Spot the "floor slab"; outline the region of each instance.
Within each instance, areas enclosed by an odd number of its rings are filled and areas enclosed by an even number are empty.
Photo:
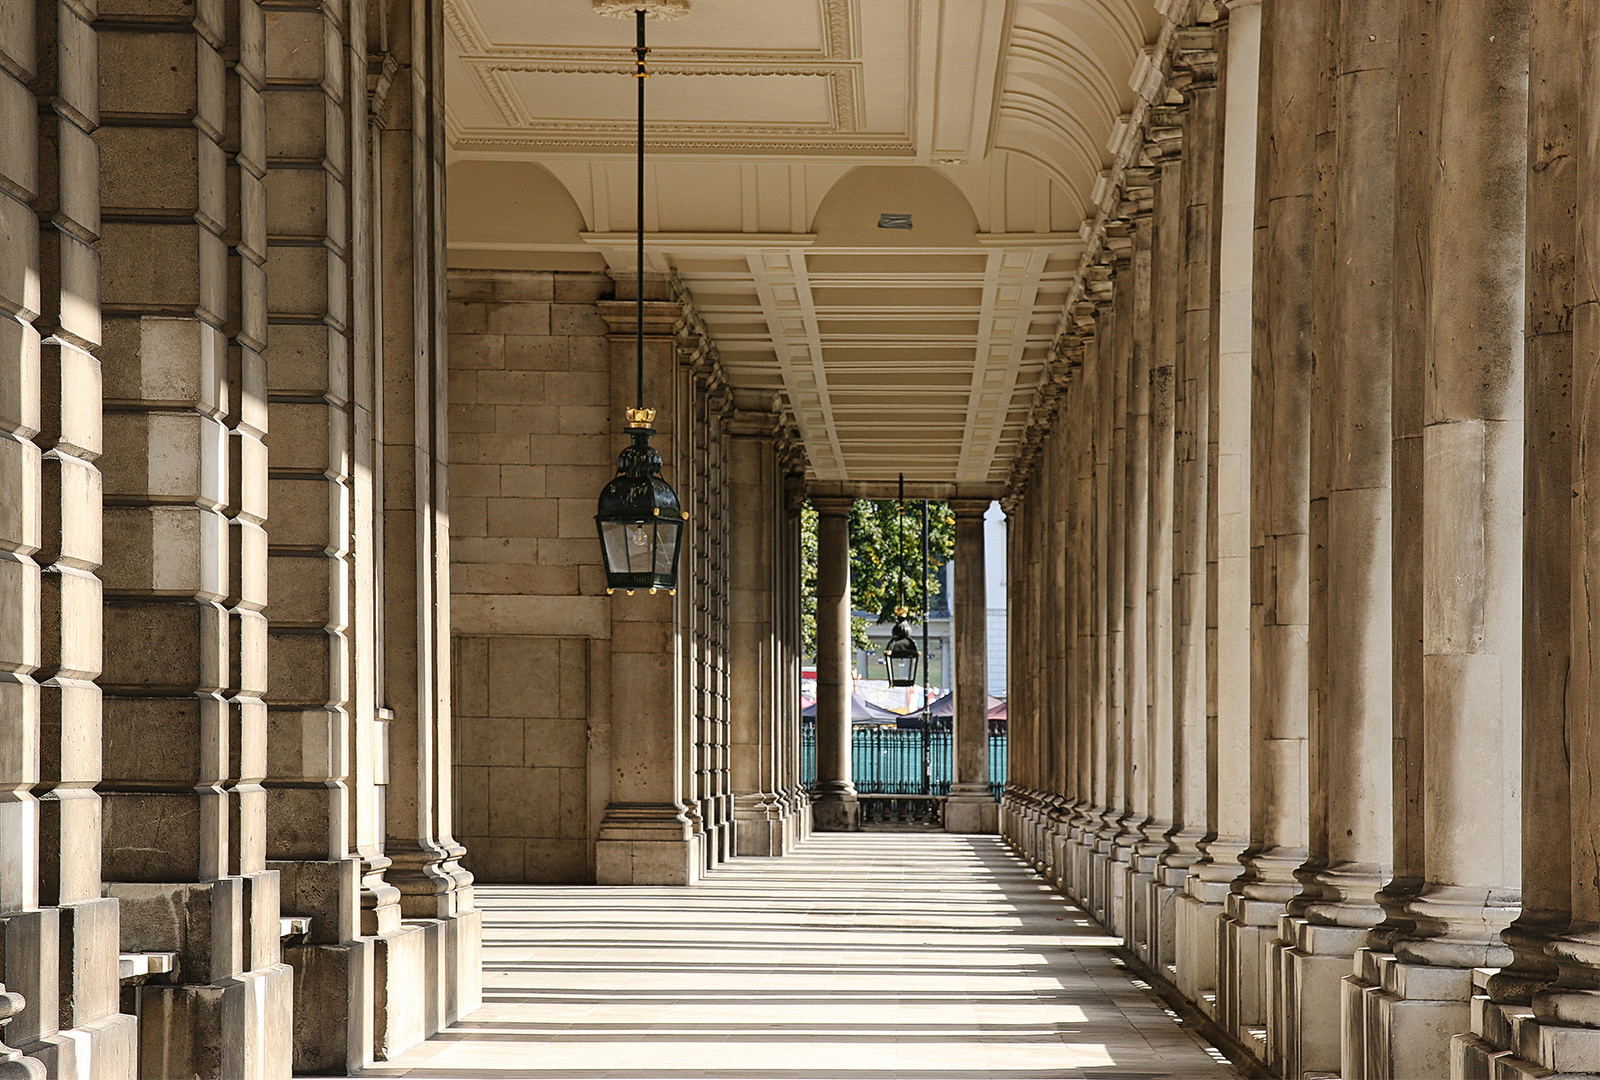
[[[737,858],[693,888],[482,886],[476,895],[484,913],[485,1006],[427,1042],[360,1075],[418,1080],[545,1080],[720,1078],[724,1080],[1049,1080],[1096,1077],[1132,1080],[1233,1078],[1239,1074],[1118,967],[1112,937],[1054,892],[993,837],[871,832],[816,835],[786,858]]]

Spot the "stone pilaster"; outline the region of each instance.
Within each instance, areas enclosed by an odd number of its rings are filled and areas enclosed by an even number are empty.
[[[256,787],[264,770],[266,657],[260,611],[267,595],[259,527],[266,514],[258,352],[266,336],[259,269],[265,225],[259,179],[266,160],[260,140],[261,11],[254,3],[186,13],[135,2],[99,8],[103,232],[105,453],[102,460],[108,559],[104,566],[104,893],[119,900],[122,950],[177,952],[179,969],[171,985],[138,987],[140,1069],[146,1073],[226,1077],[288,1075],[291,974],[278,960],[278,875],[265,868],[266,809]],[[173,79],[151,80],[154,68],[177,71]]]
[[[990,500],[957,498],[950,501],[955,518],[955,577],[952,603],[955,643],[953,733],[954,766],[953,781],[945,806],[945,829],[951,833],[992,834],[998,831],[997,807],[990,790],[987,706],[987,626],[983,518]]]
[[[816,635],[818,686],[816,729],[816,780],[812,795],[814,827],[819,831],[854,831],[860,828],[861,812],[852,780],[850,695],[851,689],[850,654],[849,516],[851,499],[813,499],[818,515],[818,561]]]
[[[459,864],[465,848],[455,839],[450,632],[448,373],[444,239],[444,29],[441,7],[419,1],[371,8],[372,23],[349,39],[352,83],[368,86],[368,116],[351,115],[349,122],[370,124],[371,272],[380,299],[372,314],[375,467],[374,575],[381,600],[374,614],[380,708],[371,739],[387,748],[387,771],[378,793],[385,880],[398,890],[402,928],[418,930],[416,938],[379,934],[375,941],[375,1033],[380,1055],[395,1052],[419,1031],[423,1037],[475,1009],[481,1001],[481,922],[469,873]],[[353,281],[364,284],[370,269],[358,258]],[[362,870],[369,880],[379,863],[364,854]],[[354,428],[363,430],[362,401],[358,389]],[[363,908],[364,931],[372,931],[371,905]],[[353,333],[359,346],[362,331],[359,304]],[[366,791],[356,791],[358,821]]]
[[[791,842],[796,844],[811,834],[812,822],[810,795],[803,783],[801,763],[801,731],[800,676],[802,665],[802,601],[799,573],[788,572],[781,575],[779,624],[783,663],[781,710],[778,722],[782,743],[781,766]],[[782,475],[780,544],[777,566],[798,567],[801,560],[801,512],[805,499],[803,457],[791,417],[786,415]]]
[[[1213,837],[1204,844],[1205,857],[1191,865],[1180,902],[1176,936],[1178,989],[1215,1016],[1221,989],[1217,967],[1219,919],[1251,827],[1249,712],[1250,657],[1249,652],[1249,478],[1251,474],[1251,336],[1253,279],[1252,244],[1261,32],[1260,4],[1233,2],[1219,26],[1222,72],[1221,219],[1215,235],[1218,285],[1216,347],[1209,380],[1209,436],[1207,486],[1207,622],[1215,647],[1207,654],[1208,722],[1216,732],[1208,753],[1207,830]]]
[[[691,803],[685,768],[693,745],[681,692],[685,679],[681,598],[692,583],[695,567],[686,551],[679,565],[679,595],[615,595],[610,598],[611,656],[612,775],[610,797],[596,844],[596,882],[602,884],[693,885],[705,867],[698,811]],[[681,399],[676,344],[670,335],[679,315],[679,305],[646,302],[644,402],[657,410],[652,444],[666,461],[676,466],[665,478],[680,490],[688,490],[680,473],[687,406]],[[635,305],[632,301],[601,302],[600,310],[611,330],[612,368],[629,376],[612,379],[612,435],[615,446],[622,446],[626,409],[634,403]]]
[[[779,605],[783,579],[778,560],[785,515],[781,464],[774,447],[779,418],[768,401],[766,411],[753,407],[735,412],[729,425],[729,500],[740,511],[732,516],[730,534],[730,676],[731,766],[738,855],[785,855],[792,840],[788,828],[789,809],[783,798],[782,748],[786,717],[783,703],[788,666],[782,662]]]

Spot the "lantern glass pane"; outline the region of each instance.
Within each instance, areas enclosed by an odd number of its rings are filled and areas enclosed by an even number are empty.
[[[656,575],[671,577],[675,573],[676,557],[682,526],[682,521],[659,517],[656,521],[656,541],[653,570]]]
[[[608,573],[627,573],[630,568],[629,557],[628,524],[612,521],[600,522],[600,529]]]
[[[892,656],[886,657],[886,661],[892,686],[914,686],[917,657],[913,656]]]

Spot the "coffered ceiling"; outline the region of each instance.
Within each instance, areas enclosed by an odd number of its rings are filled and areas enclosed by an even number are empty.
[[[1094,213],[1095,184],[1112,157],[1106,145],[1135,98],[1128,81],[1161,19],[1149,0],[694,0],[688,18],[651,23],[646,216],[648,270],[678,273],[696,301],[734,385],[781,394],[796,415],[817,480],[1003,481],[1084,247],[1079,226]],[[446,0],[451,264],[465,267],[633,270],[634,138],[631,23],[596,16],[587,0]],[[910,214],[911,229],[879,228],[882,214]]]

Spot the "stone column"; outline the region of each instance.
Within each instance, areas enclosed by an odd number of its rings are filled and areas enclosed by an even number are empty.
[[[1241,871],[1238,857],[1246,847],[1251,820],[1249,716],[1250,654],[1250,542],[1252,253],[1261,30],[1260,3],[1231,1],[1219,26],[1222,63],[1222,143],[1220,224],[1216,232],[1218,319],[1215,352],[1209,380],[1209,435],[1207,489],[1207,620],[1213,648],[1208,651],[1207,823],[1213,838],[1204,845],[1205,858],[1191,865],[1177,923],[1178,987],[1186,996],[1214,1012],[1219,990],[1217,964],[1218,923],[1230,884]]]
[[[1159,972],[1173,978],[1177,969],[1177,902],[1190,868],[1201,856],[1199,845],[1207,830],[1207,741],[1207,523],[1210,426],[1210,375],[1216,339],[1213,272],[1221,161],[1216,33],[1212,27],[1186,27],[1181,33],[1172,83],[1184,96],[1183,234],[1179,256],[1186,262],[1180,305],[1181,330],[1174,371],[1175,411],[1173,671],[1174,834],[1156,870]]]
[[[1455,0],[1436,11],[1436,55],[1451,59],[1433,72],[1434,104],[1428,156],[1437,162],[1430,212],[1428,315],[1429,364],[1423,404],[1423,718],[1428,780],[1422,794],[1426,829],[1426,884],[1403,908],[1415,927],[1394,940],[1395,961],[1379,972],[1391,1000],[1381,1009],[1379,1031],[1393,1075],[1439,1075],[1447,1066],[1448,1032],[1467,1030],[1472,968],[1502,966],[1513,958],[1499,936],[1517,911],[1522,639],[1523,379],[1528,10],[1480,0]]]
[[[1251,492],[1252,574],[1252,656],[1250,713],[1251,827],[1246,876],[1235,882],[1225,912],[1220,999],[1226,1027],[1244,1042],[1267,1020],[1269,972],[1278,916],[1300,887],[1293,874],[1307,855],[1306,749],[1309,695],[1307,676],[1309,611],[1310,407],[1314,286],[1311,273],[1314,222],[1315,114],[1321,59],[1321,5],[1314,0],[1283,0],[1263,7],[1260,126],[1256,231],[1255,320]]]
[[[1367,930],[1384,917],[1374,897],[1387,878],[1392,848],[1392,529],[1391,514],[1395,124],[1399,8],[1387,3],[1346,0],[1337,28],[1333,93],[1339,122],[1331,211],[1337,221],[1328,294],[1331,309],[1326,374],[1319,376],[1316,441],[1327,447],[1326,586],[1316,594],[1312,616],[1326,636],[1325,668],[1320,677],[1325,705],[1313,730],[1316,783],[1311,792],[1312,820],[1322,822],[1311,875],[1290,922],[1284,1060],[1290,1073],[1336,1071],[1340,1066],[1339,987]]]
[[[852,499],[817,498],[812,500],[818,514],[818,559],[816,633],[818,685],[816,728],[816,782],[812,792],[814,827],[819,831],[857,831],[861,824],[861,813],[852,779],[852,746],[850,644],[849,518]]]
[[[1146,572],[1147,668],[1146,752],[1134,767],[1145,775],[1145,818],[1133,856],[1127,916],[1129,942],[1151,970],[1160,970],[1158,951],[1160,928],[1156,875],[1158,861],[1171,847],[1167,836],[1175,826],[1174,755],[1174,547],[1176,444],[1176,363],[1179,347],[1186,271],[1184,231],[1187,208],[1183,178],[1182,110],[1164,107],[1150,110],[1145,150],[1155,170],[1150,315],[1152,328],[1148,377],[1149,408]]]
[[[1586,18],[1586,7],[1575,0],[1549,0],[1530,7],[1524,374],[1525,444],[1523,541],[1522,748],[1521,913],[1501,937],[1514,953],[1512,963],[1486,979],[1475,973],[1470,1032],[1454,1036],[1450,1055],[1452,1074],[1574,1072],[1600,1069],[1600,1032],[1597,1027],[1594,915],[1592,873],[1576,868],[1592,864],[1589,786],[1594,675],[1591,629],[1595,613],[1585,583],[1593,563],[1590,431],[1593,403],[1595,216],[1586,181],[1592,184],[1597,112],[1590,103],[1598,21]]]
[[[1069,493],[1072,476],[1069,437],[1065,422],[1068,398],[1066,365],[1058,365],[1050,380],[1052,422],[1045,442],[1040,489],[1041,503],[1050,524],[1043,538],[1039,584],[1042,591],[1039,615],[1048,639],[1044,660],[1047,678],[1041,680],[1037,715],[1043,728],[1037,740],[1040,756],[1037,788],[1041,791],[1039,853],[1047,879],[1055,874],[1056,836],[1070,814],[1065,769],[1071,715],[1069,669],[1075,645],[1070,630],[1069,580],[1074,553],[1070,542],[1072,519]]]
[[[945,828],[949,833],[992,834],[998,831],[997,806],[990,791],[987,707],[987,619],[983,519],[990,500],[957,498],[950,501],[955,517],[955,575],[952,608],[955,641],[953,734],[955,766],[953,780],[945,806]]]
[[[1129,168],[1124,171],[1121,211],[1130,219],[1132,244],[1129,286],[1124,296],[1131,321],[1126,411],[1126,455],[1124,459],[1124,573],[1123,614],[1124,694],[1122,751],[1119,757],[1121,798],[1117,834],[1113,841],[1108,926],[1131,942],[1134,850],[1144,839],[1143,827],[1148,815],[1149,695],[1148,554],[1151,536],[1149,523],[1151,370],[1153,345],[1152,289],[1154,244],[1154,168]]]
[[[732,515],[729,541],[731,646],[730,681],[731,760],[737,855],[785,855],[789,841],[786,832],[787,809],[779,793],[783,682],[788,667],[781,663],[776,594],[781,587],[780,542],[783,515],[781,475],[773,445],[778,416],[754,407],[734,413],[729,429],[729,498],[738,511]]]

